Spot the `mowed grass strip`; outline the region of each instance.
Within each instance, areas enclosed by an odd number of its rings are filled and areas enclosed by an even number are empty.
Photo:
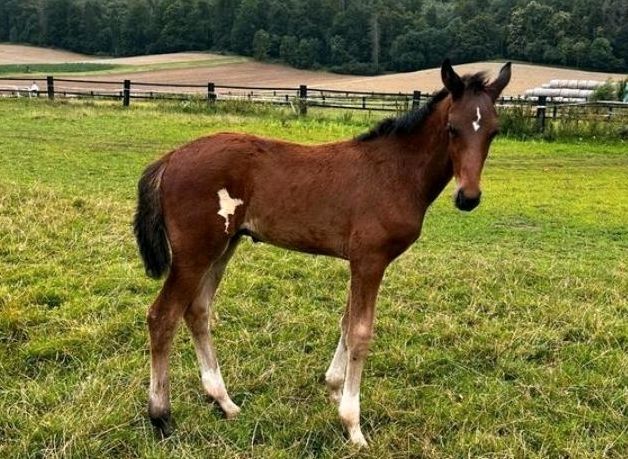
[[[248,58],[237,56],[228,56],[215,55],[209,58],[187,61],[180,61],[149,63],[136,63],[130,64],[123,58],[119,59],[110,59],[105,62],[85,62],[42,64],[8,64],[0,65],[0,76],[7,78],[11,76],[18,77],[41,77],[49,75],[61,76],[68,74],[71,78],[81,76],[117,75],[118,74],[131,76],[135,73],[155,72],[166,70],[175,70],[199,68],[204,69],[226,65],[248,62]],[[144,79],[150,81],[150,77]]]
[[[227,385],[243,412],[237,421],[226,421],[202,394],[194,353],[186,329],[180,329],[172,354],[172,403],[178,429],[173,437],[157,443],[145,414],[149,372],[145,312],[161,285],[144,277],[131,230],[136,184],[144,165],[168,150],[199,136],[228,129],[310,143],[347,138],[367,128],[374,120],[362,116],[328,115],[298,119],[284,112],[263,116],[186,114],[142,104],[127,110],[108,105],[48,103],[22,100],[0,103],[0,360],[0,457],[431,457],[627,457],[628,280],[626,263],[628,244],[628,156],[626,144],[518,142],[500,138],[494,144],[483,178],[484,203],[468,216],[452,208],[449,187],[426,216],[422,239],[389,268],[380,296],[375,338],[363,381],[363,427],[372,449],[360,453],[346,445],[335,407],[328,403],[322,377],[335,347],[348,278],[345,262],[244,242],[231,263],[217,298],[214,337]]]
[[[96,72],[110,70],[117,68],[118,66],[113,64],[93,63],[70,63],[40,64],[10,64],[0,65],[0,75],[27,75],[32,73],[39,75],[43,74],[62,73],[79,73]]]

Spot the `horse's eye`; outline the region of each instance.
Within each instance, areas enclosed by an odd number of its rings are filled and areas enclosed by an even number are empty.
[[[449,123],[447,126],[448,130],[450,135],[453,136],[457,135],[458,131],[457,130],[453,125]]]

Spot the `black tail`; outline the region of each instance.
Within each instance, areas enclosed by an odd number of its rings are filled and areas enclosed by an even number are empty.
[[[158,280],[167,272],[171,264],[171,254],[162,210],[160,197],[161,189],[160,185],[165,163],[161,160],[147,166],[138,184],[138,203],[134,221],[134,231],[141,256],[143,260],[147,275]]]

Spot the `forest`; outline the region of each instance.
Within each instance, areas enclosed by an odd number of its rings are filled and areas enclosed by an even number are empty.
[[[625,0],[556,0],[534,1],[511,0],[162,0],[0,0],[0,42],[26,43],[67,49],[83,53],[118,56],[172,52],[188,50],[207,50],[251,56],[257,59],[286,63],[299,68],[323,68],[342,73],[371,74],[396,71],[409,71],[436,66],[447,56],[457,63],[499,58],[610,71],[625,71],[628,63],[628,10]]]

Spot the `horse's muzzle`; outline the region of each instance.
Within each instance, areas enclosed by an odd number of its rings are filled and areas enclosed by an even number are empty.
[[[462,188],[460,188],[457,192],[454,199],[455,205],[459,210],[466,211],[470,211],[474,209],[479,205],[481,196],[481,191],[475,198],[470,198],[466,197]]]

